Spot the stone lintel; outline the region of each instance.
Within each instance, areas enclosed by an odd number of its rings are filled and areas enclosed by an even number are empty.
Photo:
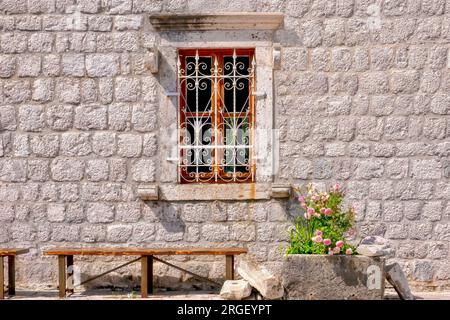
[[[283,13],[259,12],[238,12],[236,13],[226,13],[174,14],[162,14],[150,15],[149,19],[154,28],[159,31],[185,31],[208,30],[242,30],[246,29],[257,30],[278,30],[283,24]]]

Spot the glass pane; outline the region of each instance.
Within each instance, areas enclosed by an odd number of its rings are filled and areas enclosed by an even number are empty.
[[[225,56],[224,59],[224,101],[225,107],[224,105],[225,112],[231,113],[232,112],[239,113],[244,112],[248,112],[249,108],[249,93],[250,83],[249,76],[250,60],[248,56],[238,56],[234,64],[232,56]]]
[[[190,76],[186,81],[186,91],[185,95],[186,99],[186,112],[203,112],[211,110],[211,98],[212,94],[211,75],[212,61],[211,57],[199,57],[198,63],[196,65],[195,57],[191,56],[186,57],[186,73]]]

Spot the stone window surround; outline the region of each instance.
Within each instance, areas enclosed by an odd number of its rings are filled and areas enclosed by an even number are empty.
[[[282,14],[264,13],[218,13],[220,14],[182,15],[178,14],[150,16],[150,21],[154,30],[158,31],[160,36],[159,43],[156,49],[159,56],[158,74],[159,78],[159,114],[160,124],[159,183],[139,185],[138,196],[143,200],[186,201],[219,200],[254,200],[289,197],[291,186],[274,183],[277,160],[274,151],[278,147],[276,143],[274,125],[273,70],[279,68],[280,56],[279,46],[273,43],[273,32],[281,26],[283,18]],[[176,127],[178,111],[177,78],[177,52],[179,48],[255,48],[256,66],[256,136],[258,148],[256,148],[256,183],[192,184],[180,184],[178,180],[177,159],[178,154],[176,134],[174,136],[174,123]]]

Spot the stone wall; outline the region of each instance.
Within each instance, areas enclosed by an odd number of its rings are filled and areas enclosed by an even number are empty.
[[[281,69],[274,71],[276,126],[280,131],[280,166],[275,181],[303,185],[311,180],[321,186],[340,180],[347,188],[348,200],[357,207],[359,235],[381,235],[391,240],[396,248],[396,259],[418,287],[434,289],[448,288],[450,283],[450,61],[449,57],[450,23],[450,0],[289,0],[204,1],[194,0],[2,0],[0,6],[0,245],[31,247],[31,253],[19,260],[19,285],[33,288],[56,286],[56,259],[40,256],[43,249],[54,246],[131,245],[173,246],[180,245],[246,245],[257,259],[272,268],[279,268],[289,220],[296,208],[287,200],[251,201],[144,202],[136,196],[139,183],[156,183],[160,182],[159,89],[159,75],[150,73],[147,61],[159,35],[151,30],[147,14],[161,12],[275,11],[285,13],[284,28],[274,33],[274,40],[282,46]],[[222,258],[177,257],[170,259],[205,276],[223,278],[225,266]],[[117,259],[86,259],[80,264],[83,274],[94,274],[116,265]],[[101,280],[98,284],[136,283],[137,265]],[[160,284],[176,286],[182,274],[156,264]]]

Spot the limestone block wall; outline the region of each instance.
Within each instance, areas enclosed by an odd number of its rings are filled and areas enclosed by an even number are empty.
[[[395,256],[416,286],[431,289],[449,288],[450,282],[450,44],[450,0],[249,0],[243,1],[157,0],[2,0],[0,7],[0,246],[31,247],[31,253],[18,262],[18,285],[32,288],[56,286],[56,259],[40,255],[45,248],[54,246],[133,245],[160,246],[211,245],[245,245],[256,258],[275,270],[280,267],[289,221],[296,211],[294,203],[284,200],[250,201],[222,201],[144,202],[137,197],[137,186],[142,183],[160,183],[160,155],[162,139],[159,135],[160,75],[149,71],[149,56],[158,41],[159,33],[150,30],[148,14],[162,12],[283,12],[284,28],[275,32],[273,40],[281,45],[281,70],[274,70],[274,95],[275,125],[280,131],[279,170],[273,180],[301,185],[311,181],[321,186],[340,180],[347,189],[348,199],[358,209],[358,235],[381,235],[391,240],[396,250]],[[203,275],[215,278],[223,277],[225,266],[222,258],[179,257],[169,259]],[[83,276],[96,274],[118,264],[117,258],[76,259]],[[138,266],[132,266],[97,282],[102,285],[137,284]],[[181,273],[156,264],[159,284],[176,286],[183,277]]]

